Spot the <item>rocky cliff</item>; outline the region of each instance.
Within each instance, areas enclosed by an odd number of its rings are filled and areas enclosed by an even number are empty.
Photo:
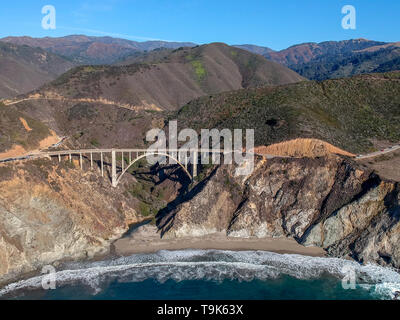
[[[125,194],[119,189],[112,189],[107,178],[101,179],[99,172],[91,171],[81,171],[68,162],[56,163],[47,160],[41,159],[12,165],[0,165],[0,283],[13,279],[17,276],[38,269],[44,265],[67,259],[84,259],[108,253],[111,242],[119,237],[128,230],[129,224],[137,222],[140,218],[134,208],[133,198]]]
[[[173,238],[202,236],[223,231],[230,237],[290,237],[307,246],[313,245],[323,247],[330,255],[342,257],[350,256],[362,262],[374,262],[399,268],[400,264],[400,194],[400,187],[398,183],[383,180],[372,172],[348,160],[334,156],[314,158],[258,160],[253,173],[248,176],[235,176],[235,167],[221,166],[204,170],[199,176],[204,178],[190,188],[184,187],[174,199],[168,197],[169,205],[158,213],[157,224],[163,236]],[[41,159],[0,166],[0,283],[11,281],[23,274],[38,270],[44,265],[53,264],[59,261],[87,259],[108,253],[112,242],[122,236],[128,229],[130,224],[143,221],[143,202],[137,201],[141,194],[138,190],[126,192],[128,184],[137,182],[126,179],[127,185],[112,189],[107,177],[101,178],[98,169],[82,171],[67,161],[58,162]],[[175,185],[168,185],[169,190]]]
[[[235,177],[234,168],[226,166],[218,167],[202,182],[197,185],[182,203],[159,214],[158,225],[166,237],[182,237],[192,235],[204,235],[223,231],[232,237],[293,237],[301,244],[321,246],[331,255],[341,257],[350,256],[362,262],[371,261],[400,268],[400,216],[399,195],[400,187],[398,183],[382,180],[374,173],[343,158],[332,156],[316,158],[259,160],[252,175]]]

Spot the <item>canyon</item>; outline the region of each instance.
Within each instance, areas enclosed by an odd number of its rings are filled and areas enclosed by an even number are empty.
[[[344,156],[327,155],[319,157],[261,159],[257,161],[254,172],[246,176],[235,176],[235,165],[208,166],[203,168],[198,181],[189,185],[182,186],[178,180],[168,182],[178,193],[169,196],[168,204],[158,212],[155,218],[155,232],[165,239],[194,239],[221,233],[234,240],[243,239],[294,239],[299,245],[320,247],[324,249],[327,255],[354,259],[362,263],[375,263],[396,268],[400,268],[400,251],[398,245],[400,232],[400,187],[398,182],[384,180],[369,169]],[[91,259],[109,254],[113,243],[127,232],[130,226],[150,219],[138,209],[136,197],[126,192],[127,183],[138,183],[133,177],[117,188],[112,190],[108,180],[99,178],[99,170],[84,172],[67,161],[58,163],[41,159],[19,163],[15,165],[0,165],[1,182],[0,187],[0,282],[7,282],[49,264],[57,265],[62,261]]]
[[[400,139],[399,72],[376,73],[326,81],[309,81],[290,69],[252,53],[220,43],[190,47],[165,49],[124,60],[139,63],[72,67],[69,63],[65,64],[50,52],[45,55],[54,64],[49,77],[38,83],[39,88],[23,87],[23,95],[2,94],[7,99],[0,103],[0,152],[5,157],[12,157],[39,149],[51,147],[63,137],[58,149],[148,148],[145,133],[154,128],[165,130],[169,121],[177,120],[180,128],[193,128],[199,135],[202,129],[255,129],[256,153],[269,153],[279,155],[275,159],[257,158],[254,172],[237,177],[235,165],[200,165],[198,177],[191,182],[177,166],[148,166],[144,161],[129,171],[117,188],[111,188],[109,166],[103,178],[97,165],[93,170],[81,170],[77,160],[28,159],[0,164],[0,284],[7,283],[41,270],[44,265],[62,266],[63,262],[114,257],[117,242],[125,239],[135,225],[150,221],[151,239],[190,243],[197,239],[207,239],[210,250],[218,234],[238,249],[272,248],[275,240],[289,244],[297,254],[305,247],[307,252],[400,268],[400,196],[398,154],[382,155],[380,161],[370,164],[372,160],[354,161],[355,154],[372,152],[377,149],[375,141],[386,142],[390,147]],[[3,44],[4,48],[11,47],[25,59],[31,50],[15,44]],[[39,58],[42,49],[36,48],[33,53]],[[86,45],[76,49],[85,55]],[[53,81],[48,82],[67,69],[71,69]],[[136,242],[128,241],[128,246],[135,246]],[[256,247],[245,247],[252,242]],[[147,248],[141,243],[141,252]]]

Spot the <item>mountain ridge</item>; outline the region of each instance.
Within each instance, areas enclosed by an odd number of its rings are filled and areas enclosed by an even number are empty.
[[[66,57],[78,64],[111,64],[116,62],[122,58],[135,52],[151,51],[157,48],[172,48],[196,46],[189,42],[181,42],[151,41],[139,42],[125,39],[109,37],[97,37],[81,35],[71,35],[63,37],[56,37],[34,38],[26,36],[22,37],[7,37],[0,39],[1,42],[12,43],[20,45],[28,45],[32,47],[39,47],[53,53]]]
[[[64,72],[77,65],[115,65],[119,66],[135,63],[161,63],[176,50],[180,48],[195,48],[200,46],[190,42],[178,42],[150,41],[140,42],[117,38],[107,37],[95,37],[83,35],[71,35],[63,37],[55,37],[35,38],[26,36],[18,37],[7,37],[0,39],[1,46],[18,46],[26,51],[29,46],[32,52],[30,57],[21,62],[15,57],[7,61],[3,59],[3,67],[0,73],[0,97],[8,98],[34,90],[47,82],[51,81]],[[400,47],[398,42],[391,43],[361,39],[354,39],[341,41],[308,42],[291,46],[283,50],[275,51],[269,48],[250,44],[230,46],[260,55],[271,61],[284,65],[307,79],[318,80],[346,77],[358,74],[377,72],[388,72],[400,69]],[[57,64],[51,64],[53,69],[57,69],[57,65],[64,66],[61,72],[51,72],[42,69],[40,62],[30,63],[35,60],[36,51],[59,60]],[[22,73],[29,76],[21,77]],[[20,62],[15,64],[15,58]]]
[[[245,49],[256,52],[262,52],[263,56],[271,60],[286,66],[297,72],[301,75],[311,80],[322,80],[353,76],[359,74],[375,72],[384,72],[400,70],[400,57],[399,42],[390,43],[370,40],[362,39],[355,39],[339,41],[310,42],[294,45],[279,51],[274,51],[268,48],[262,47],[245,47]],[[379,55],[376,51],[380,51]]]
[[[35,89],[43,84],[52,80],[61,74],[73,67],[74,63],[66,59],[55,54],[50,53],[42,49],[0,42],[0,97],[7,98],[28,92]]]
[[[66,98],[100,98],[139,106],[144,104],[153,105],[164,110],[176,109],[191,100],[200,96],[214,93],[264,85],[274,85],[290,83],[306,80],[294,72],[283,66],[267,60],[263,57],[219,42],[191,48],[183,48],[175,49],[159,61],[155,62],[114,66],[82,66],[74,68],[35,92],[47,96],[56,94]]]

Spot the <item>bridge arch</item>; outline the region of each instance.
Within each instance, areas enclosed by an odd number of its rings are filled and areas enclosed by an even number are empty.
[[[135,158],[121,173],[116,179],[117,180],[113,181],[113,186],[116,187],[122,178],[124,174],[128,171],[130,167],[138,161],[148,156],[149,155],[154,155],[165,156],[173,160],[181,167],[191,180],[193,180],[192,176],[184,165],[174,157],[166,153],[164,153],[155,151],[153,152],[148,152]]]

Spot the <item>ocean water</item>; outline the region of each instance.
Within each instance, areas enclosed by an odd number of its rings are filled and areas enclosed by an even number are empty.
[[[180,251],[161,251],[150,254],[140,254],[104,261],[66,264],[56,274],[56,290],[42,290],[43,275],[17,282],[0,289],[0,299],[159,299],[163,300],[174,299],[192,299],[199,300],[208,299],[314,299],[393,299],[395,291],[400,291],[400,274],[394,270],[374,265],[361,265],[353,261],[334,258],[311,257],[291,254],[282,254],[260,251],[184,250]],[[343,289],[342,278],[355,280],[355,289]]]

